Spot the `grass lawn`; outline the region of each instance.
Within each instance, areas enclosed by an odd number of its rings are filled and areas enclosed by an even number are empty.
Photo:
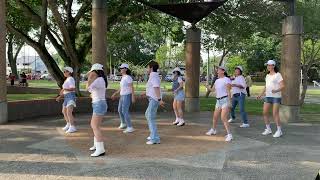
[[[54,98],[58,95],[54,94],[9,94],[8,93],[7,98],[9,102],[13,101],[30,100],[35,100],[50,99]]]

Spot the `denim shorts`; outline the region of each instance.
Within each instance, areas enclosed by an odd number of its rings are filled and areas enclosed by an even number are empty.
[[[281,98],[269,97],[265,97],[264,100],[265,103],[274,104],[281,104]]]
[[[76,96],[75,92],[69,92],[71,93],[64,94],[64,98],[63,107],[67,107],[72,106],[76,107]]]
[[[218,109],[220,109],[225,108],[230,106],[229,102],[229,98],[228,97],[218,100],[217,98],[216,103],[216,104],[215,108]]]
[[[106,100],[99,100],[101,101],[94,102],[92,103],[93,115],[98,116],[104,116],[106,114],[108,106],[107,107],[107,103]]]
[[[185,97],[185,94],[183,90],[180,90],[176,93],[174,93],[174,100],[180,101],[184,101]]]

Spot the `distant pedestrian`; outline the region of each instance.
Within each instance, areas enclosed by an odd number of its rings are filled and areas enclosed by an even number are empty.
[[[21,80],[20,85],[27,87],[27,76],[24,71],[21,75],[20,73],[20,76]]]
[[[181,77],[181,71],[178,67],[173,70],[173,80],[172,89],[174,96],[173,107],[176,118],[176,120],[172,123],[175,125],[180,126],[184,126],[185,124],[185,122],[183,118],[183,103],[185,98],[184,87],[184,83]]]
[[[96,63],[97,64],[93,64],[91,69],[88,74],[87,90],[91,93],[92,101],[92,106],[93,112],[91,120],[91,127],[93,131],[94,135],[94,143],[93,147],[90,148],[91,152],[95,150],[95,152],[91,154],[91,157],[96,157],[100,156],[105,155],[105,150],[104,146],[103,135],[101,131],[101,126],[103,118],[107,111],[106,92],[107,85],[108,85],[106,77],[104,73],[103,66],[103,65]]]
[[[249,97],[251,96],[250,91],[250,89],[253,83],[250,75],[247,75],[245,78],[246,86],[247,84],[246,90],[248,98]]]
[[[12,73],[10,73],[9,77],[11,86],[13,86],[15,81],[15,77],[16,78],[14,74]]]
[[[115,92],[112,96],[111,98],[114,100],[116,96],[116,95],[120,93],[120,97],[119,101],[118,110],[120,118],[120,124],[119,129],[126,129],[122,132],[126,133],[130,133],[134,132],[134,129],[132,125],[129,109],[130,109],[130,105],[135,102],[135,98],[133,80],[131,76],[131,72],[128,64],[122,64],[119,68],[122,75],[122,77],[120,83],[120,89]]]
[[[284,84],[282,76],[278,71],[278,66],[277,68],[276,63],[274,60],[270,60],[266,63],[267,67],[268,73],[265,79],[266,83],[266,84],[262,92],[257,98],[260,99],[265,95],[264,102],[263,111],[263,115],[266,126],[266,127],[265,131],[261,134],[266,135],[272,134],[271,125],[270,127],[269,112],[270,108],[274,109],[273,110],[273,118],[277,126],[277,130],[273,137],[277,138],[282,136],[283,132],[281,128],[279,112],[279,108],[281,103],[281,96],[282,98],[281,92],[284,88]]]
[[[208,135],[216,135],[217,133],[217,123],[219,118],[221,113],[221,119],[227,132],[226,136],[225,141],[230,142],[233,138],[233,137],[230,130],[228,119],[229,114],[230,110],[229,111],[231,104],[231,95],[230,91],[231,87],[231,80],[227,77],[226,68],[222,66],[221,65],[218,69],[217,74],[218,72],[218,78],[215,82],[213,88],[211,88],[207,83],[206,87],[208,90],[217,92],[216,93],[216,104],[213,117],[213,125],[211,129],[205,134]]]
[[[246,85],[245,79],[242,75],[243,71],[243,69],[241,66],[237,66],[235,69],[235,78],[233,79],[231,84],[232,88],[232,104],[230,116],[231,116],[229,123],[231,123],[235,121],[235,110],[237,105],[239,104],[240,112],[243,123],[244,124],[240,125],[241,128],[245,128],[249,127],[248,119],[247,118],[247,114],[245,110],[245,109]]]
[[[76,89],[75,81],[72,75],[73,73],[73,68],[69,67],[65,67],[64,70],[64,75],[66,78],[62,86],[62,88],[56,100],[59,102],[63,97],[64,99],[62,110],[62,112],[64,116],[66,123],[65,127],[61,128],[67,133],[73,133],[77,131],[74,120],[73,111],[76,106],[76,98],[75,87]]]

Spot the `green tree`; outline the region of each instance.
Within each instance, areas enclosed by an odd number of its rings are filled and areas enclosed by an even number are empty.
[[[308,86],[308,73],[312,67],[320,67],[320,18],[319,20],[320,14],[320,1],[316,0],[299,0],[297,3],[297,11],[299,15],[303,16],[304,24],[304,33],[302,47],[302,58],[301,62],[302,66],[302,76],[303,80],[304,80],[302,84],[303,88],[301,93],[300,100],[301,105],[303,104]]]

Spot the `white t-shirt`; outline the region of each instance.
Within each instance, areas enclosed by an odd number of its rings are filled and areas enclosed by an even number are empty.
[[[68,77],[64,82],[62,86],[63,89],[65,89],[75,88],[75,81],[73,77]],[[63,93],[64,94],[71,93],[69,92],[73,92],[75,91],[70,91],[64,90]]]
[[[105,81],[102,77],[98,77],[88,88],[88,90],[91,94],[93,104],[95,102],[97,102],[102,100],[106,100],[105,94],[106,96],[106,86]]]
[[[214,86],[216,94],[216,98],[220,98],[228,95],[227,85],[230,84],[231,84],[231,80],[227,77],[222,77],[224,78],[220,78],[215,81]]]
[[[270,97],[281,98],[281,92],[273,93],[272,94],[272,90],[278,90],[280,87],[280,83],[283,79],[281,74],[279,72],[273,75],[267,74],[265,81],[266,81],[266,97]]]
[[[128,75],[123,75],[125,76],[122,76],[120,83],[120,95],[125,95],[132,94],[132,89],[130,85],[131,83],[132,85],[133,81],[132,77]]]
[[[243,93],[246,94],[246,87],[247,87],[245,79],[242,75],[235,77],[234,81],[233,79],[231,83],[231,84],[235,84],[243,86],[243,88],[236,87],[232,87],[232,95],[235,94],[239,93]]]
[[[152,98],[157,101],[158,101],[158,98],[155,92],[154,88],[155,88],[159,87],[160,89],[160,83],[161,81],[158,73],[154,72],[151,72],[149,76],[149,79],[146,86],[146,94],[147,96]]]

